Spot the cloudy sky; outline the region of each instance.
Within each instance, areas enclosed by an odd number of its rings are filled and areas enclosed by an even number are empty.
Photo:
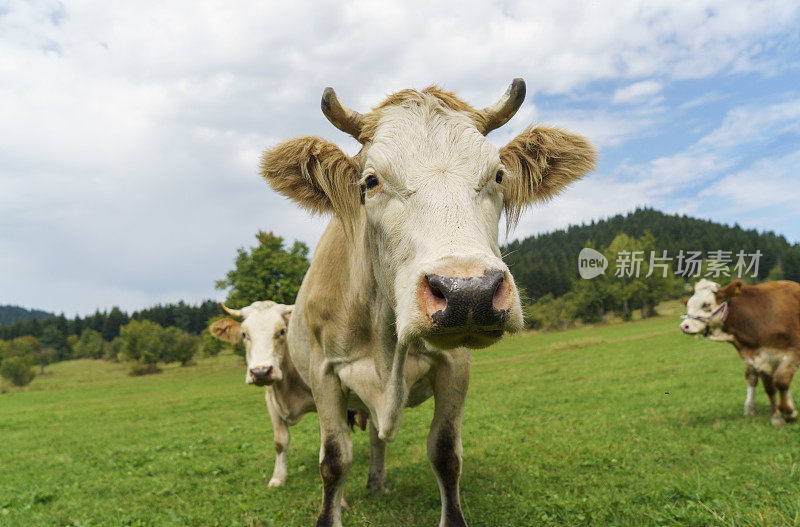
[[[350,106],[364,111],[395,90],[437,83],[482,108],[496,100],[514,76],[526,79],[529,98],[512,122],[488,137],[500,146],[532,122],[562,125],[588,136],[602,149],[600,169],[552,203],[528,212],[512,236],[521,237],[629,210],[642,205],[785,234],[790,241],[800,241],[800,9],[797,0],[584,1],[522,2],[464,1],[449,5],[431,1],[234,2],[176,1],[0,2],[0,302],[80,315],[117,304],[127,310],[182,299],[192,302],[222,295],[212,287],[232,265],[236,248],[252,245],[257,229],[272,230],[290,240],[301,239],[314,246],[325,220],[310,218],[267,188],[256,173],[259,151],[293,135],[320,134],[353,153],[356,142],[329,125],[318,108],[323,88],[331,85]]]

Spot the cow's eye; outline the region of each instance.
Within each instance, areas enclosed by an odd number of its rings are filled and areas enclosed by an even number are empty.
[[[496,174],[495,180],[498,184],[502,183],[503,176],[503,172],[502,171],[498,171]]]
[[[371,174],[366,177],[365,182],[365,186],[367,190],[373,189],[374,188],[378,186],[379,182],[378,178],[374,175]]]
[[[285,328],[280,330],[279,335],[282,336],[284,335],[286,331]]]
[[[702,309],[707,310],[709,310],[711,306],[710,305],[709,303],[705,303],[702,305]]]

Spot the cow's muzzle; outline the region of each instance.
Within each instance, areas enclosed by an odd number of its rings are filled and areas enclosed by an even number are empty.
[[[421,306],[431,325],[431,329],[426,338],[444,347],[452,347],[460,345],[471,347],[484,347],[496,341],[502,336],[512,308],[514,298],[512,285],[505,272],[499,269],[485,269],[480,276],[450,276],[444,273],[428,273],[423,278],[420,293]]]
[[[485,328],[491,328],[500,327],[508,313],[508,307],[503,301],[500,294],[500,286],[504,283],[505,273],[498,269],[487,269],[481,277],[463,278],[451,277],[434,274],[426,275],[430,293],[437,301],[437,307],[442,307],[430,315],[435,325],[440,328],[458,328],[470,325]]]
[[[257,386],[265,386],[271,384],[274,380],[273,376],[274,368],[271,366],[266,367],[262,366],[249,369],[249,373],[253,382]]]

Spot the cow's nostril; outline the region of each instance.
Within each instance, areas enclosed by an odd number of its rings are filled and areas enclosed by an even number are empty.
[[[273,366],[269,366],[266,370],[265,372],[265,376],[268,377],[270,377],[273,371]]]
[[[445,296],[439,288],[429,284],[430,290],[434,297],[438,298],[439,299],[445,299]]]

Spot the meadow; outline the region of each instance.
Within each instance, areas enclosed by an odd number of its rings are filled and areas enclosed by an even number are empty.
[[[667,306],[662,316],[642,321],[512,337],[491,348],[475,353],[463,433],[464,460],[460,495],[465,516],[471,526],[588,525],[795,525],[800,524],[800,431],[796,425],[775,429],[769,423],[767,398],[759,386],[757,418],[743,418],[744,367],[732,347],[683,336],[678,332],[677,306]],[[225,354],[188,367],[169,366],[160,375],[130,377],[124,364],[82,360],[54,364],[28,387],[0,393],[0,525],[313,525],[320,503],[317,420],[312,413],[291,429],[288,483],[280,489],[267,489],[274,458],[270,426],[261,389],[245,385],[242,359]],[[400,526],[439,524],[439,492],[425,454],[425,439],[432,414],[432,400],[418,408],[406,410],[399,438],[386,450],[390,495],[373,497],[365,487],[368,464],[368,433],[354,431],[355,460],[345,492],[351,508],[343,517],[346,526]]]

